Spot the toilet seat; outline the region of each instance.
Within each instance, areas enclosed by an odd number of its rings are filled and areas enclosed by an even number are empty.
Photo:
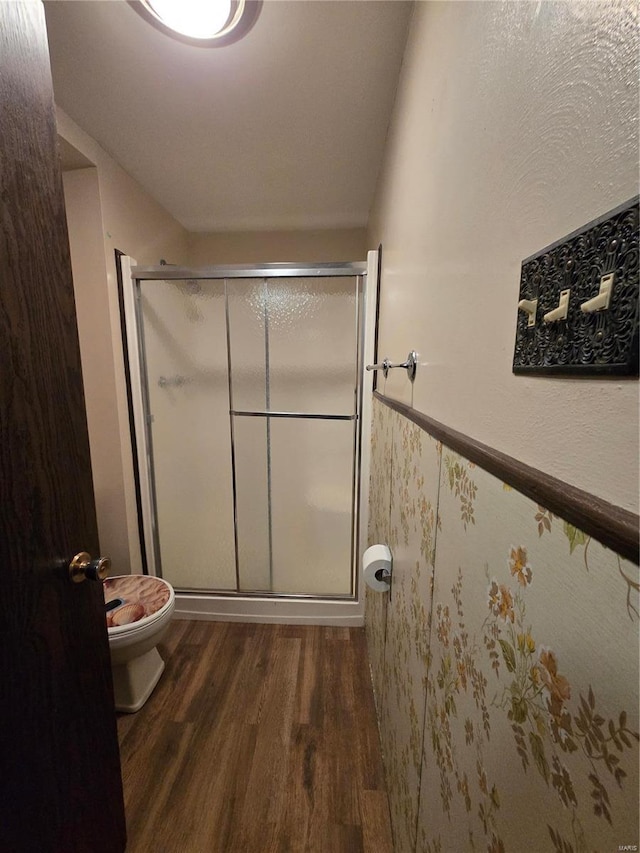
[[[123,575],[107,579],[104,584],[105,603],[118,599],[122,600],[122,604],[107,615],[108,633],[110,639],[124,635],[130,636],[144,632],[164,617],[168,610],[173,609],[175,594],[171,585],[161,578],[142,575]],[[142,609],[146,615],[124,624],[109,625],[110,618],[117,618],[117,614],[131,606]]]

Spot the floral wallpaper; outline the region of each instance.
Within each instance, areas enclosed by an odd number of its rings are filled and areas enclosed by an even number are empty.
[[[389,542],[389,517],[391,478],[391,430],[392,410],[374,400],[372,431],[371,464],[368,533],[368,545]],[[379,699],[382,691],[387,607],[388,594],[380,595],[365,586],[365,608],[368,615],[365,626],[377,712],[381,713]]]
[[[379,695],[379,715],[382,747],[389,784],[388,791],[397,851],[414,851],[419,801],[426,678],[429,666],[429,640],[440,457],[441,448],[431,437],[395,412],[391,412],[392,451],[390,504],[388,542],[393,554],[393,576],[391,592],[387,594],[386,637]]]
[[[392,592],[377,595],[384,603],[367,602],[367,637],[378,636],[377,652],[371,656],[396,851],[498,851],[569,853],[631,849],[638,845],[638,766],[639,600],[638,568],[447,448],[376,400],[374,419],[374,442],[382,426],[392,459],[374,454],[372,506],[381,487],[390,497],[388,541],[395,558]],[[374,532],[384,532],[384,520],[379,518]]]

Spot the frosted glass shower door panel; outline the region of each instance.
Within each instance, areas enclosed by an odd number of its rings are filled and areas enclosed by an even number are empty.
[[[358,281],[357,277],[303,278],[282,277],[263,280],[229,280],[228,289],[233,408],[237,411],[262,411],[348,415],[355,413],[355,391],[357,379],[357,293]]]
[[[271,418],[272,571],[274,592],[345,596],[352,593],[352,564],[354,432],[355,421]]]
[[[236,512],[238,543],[238,578],[240,591],[271,591],[270,550],[269,456],[267,418],[236,416],[234,420],[234,437],[236,480]]]
[[[155,490],[157,537],[162,575],[178,589],[235,589],[236,584],[225,312],[224,281],[142,281],[141,286],[141,308],[151,435],[152,468]]]
[[[333,414],[352,414],[356,411],[357,319],[357,305],[356,290],[358,279],[354,277],[305,278],[281,278],[268,280],[268,326],[270,403],[272,411]]]
[[[267,291],[264,279],[230,279],[227,283],[230,345],[230,363],[232,386],[232,406],[235,411],[263,411],[267,408],[268,395],[266,366],[267,362],[266,338],[267,316]]]

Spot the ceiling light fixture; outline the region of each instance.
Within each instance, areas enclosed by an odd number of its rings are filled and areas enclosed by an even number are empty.
[[[129,0],[129,4],[147,21],[166,34],[181,41],[194,45],[204,47],[223,46],[237,41],[251,29],[257,19],[262,0]]]

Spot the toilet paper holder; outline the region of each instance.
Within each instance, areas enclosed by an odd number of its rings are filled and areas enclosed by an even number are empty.
[[[369,588],[375,592],[383,592],[390,591],[391,587],[393,566],[393,557],[389,547],[385,544],[375,544],[366,549],[362,557],[362,574],[364,582]]]

